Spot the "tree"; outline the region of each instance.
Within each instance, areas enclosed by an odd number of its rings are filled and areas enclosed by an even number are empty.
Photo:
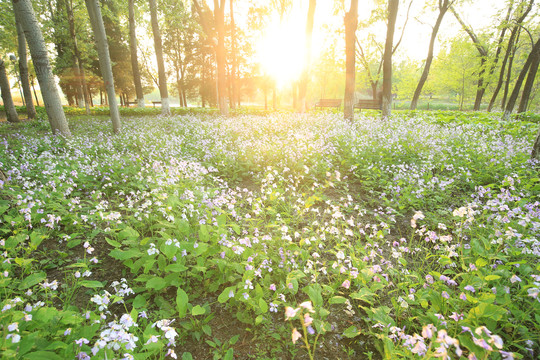
[[[313,28],[314,24],[314,17],[316,5],[316,0],[309,0],[309,5],[305,33],[306,42],[305,49],[305,55],[304,66],[298,85],[298,110],[302,113],[306,111],[306,104],[307,86],[309,77],[312,39]]]
[[[344,21],[345,23],[346,69],[345,96],[344,94],[344,118],[350,121],[354,121],[354,101],[355,79],[356,68],[355,65],[355,35],[358,22],[358,0],[351,0],[350,8],[348,12],[346,12]]]
[[[506,16],[501,28],[497,43],[496,50],[494,58],[490,62],[489,55],[489,50],[486,44],[482,43],[471,27],[466,24],[461,18],[453,6],[449,8],[461,25],[464,31],[468,34],[479,53],[480,57],[480,69],[478,73],[478,79],[476,96],[473,110],[476,111],[480,110],[481,102],[490,78],[492,75],[498,63],[499,57],[502,50],[502,45],[508,25],[507,24],[510,18],[513,2],[514,1],[510,1]],[[486,66],[487,68],[487,75],[486,72]]]
[[[86,5],[94,35],[98,53],[100,67],[107,93],[112,124],[114,133],[120,132],[121,126],[118,104],[116,98],[113,75],[106,34],[100,7],[99,6],[97,0],[85,0]]]
[[[393,44],[393,40],[399,4],[399,0],[389,0],[388,5],[388,17],[387,30],[384,54],[383,57],[383,79],[382,102],[382,118],[386,120],[390,117],[391,113],[392,99],[392,64]]]
[[[72,0],[65,0],[66,11],[69,27],[73,56],[73,70],[76,78],[77,96],[77,101],[80,108],[84,102],[86,114],[90,115],[90,103],[85,73],[78,45],[75,28],[75,21],[73,11],[73,5]]]
[[[225,32],[224,23],[224,14],[225,0],[214,0],[214,9],[213,24],[215,29],[215,33],[213,32],[201,5],[200,5],[199,0],[193,0],[193,4],[197,12],[202,26],[207,38],[212,39],[217,35],[217,41],[212,40],[212,44],[215,53],[217,66],[217,88],[218,104],[221,115],[228,115],[227,95],[226,70],[226,59],[224,39]]]
[[[236,27],[234,19],[234,0],[230,0],[231,36],[231,74],[230,79],[231,87],[230,102],[232,109],[236,109],[236,104],[239,103],[238,88],[237,76],[238,76],[237,50]]]
[[[137,51],[137,41],[135,29],[135,21],[134,4],[134,0],[128,0],[129,22],[129,43],[134,84],[135,85],[136,95],[138,107],[145,107],[143,91],[141,82],[141,78],[139,69]]]
[[[501,87],[504,80],[505,71],[507,63],[509,64],[509,68],[511,68],[512,60],[516,49],[516,45],[521,29],[522,24],[531,10],[534,0],[526,0],[519,3],[515,12],[516,18],[511,22],[515,25],[511,29],[510,37],[507,43],[505,55],[501,67],[497,83],[488,106],[488,111],[492,110]],[[506,101],[506,95],[501,103],[503,108]],[[509,70],[507,74],[511,74]]]
[[[164,62],[163,55],[162,41],[158,22],[157,13],[157,7],[156,0],[149,0],[151,18],[151,22],[154,40],[154,45],[158,69],[159,87],[161,102],[162,109],[161,110],[161,114],[167,116],[171,114],[169,100],[168,96],[167,81]]]
[[[412,110],[416,109],[420,96],[422,92],[422,88],[427,80],[432,61],[433,60],[434,46],[438,31],[442,22],[443,18],[447,11],[452,5],[456,0],[438,0],[438,8],[439,12],[434,26],[432,32],[429,45],[428,54],[425,63],[423,71],[412,99],[410,108]]]
[[[523,82],[528,72],[530,81],[527,94],[521,95],[525,97],[525,103],[530,95],[530,90],[534,81],[540,61],[540,37],[533,47],[527,58],[526,62],[521,71],[516,82],[507,104],[504,110],[503,118],[507,120],[510,116],[512,112],[516,102]]]
[[[4,61],[0,57],[0,89],[5,111],[6,113],[7,121],[14,123],[19,122],[19,120],[14,104],[11,94],[9,81],[7,76],[6,69]]]
[[[67,137],[71,136],[58,91],[52,72],[48,57],[46,45],[33,9],[30,0],[12,0],[14,12],[21,24],[26,38],[40,87],[42,91],[42,95],[51,128],[54,134],[60,134]]]
[[[26,46],[26,41],[22,27],[20,23],[16,21],[17,31],[18,44],[19,66],[19,74],[23,91],[28,119],[34,119],[36,116],[36,112],[33,101],[30,86],[29,79],[27,55]]]

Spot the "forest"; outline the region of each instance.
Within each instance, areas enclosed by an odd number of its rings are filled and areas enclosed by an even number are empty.
[[[540,357],[540,43],[540,6],[533,0],[468,1],[464,0],[267,0],[0,0],[0,359],[471,359],[532,359]]]

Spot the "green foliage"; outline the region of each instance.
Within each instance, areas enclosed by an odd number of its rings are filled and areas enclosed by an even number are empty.
[[[67,108],[76,115],[70,120],[74,138],[66,139],[41,132],[40,121],[2,125],[0,163],[8,178],[0,194],[0,322],[2,355],[13,358],[71,358],[78,357],[117,358],[129,354],[137,358],[161,358],[183,348],[182,358],[282,357],[343,358],[352,353],[384,358],[420,358],[446,354],[450,357],[504,358],[510,351],[515,358],[535,357],[540,350],[537,335],[540,331],[539,204],[540,180],[528,154],[537,129],[533,113],[526,120],[500,121],[500,114],[466,113],[455,111],[399,112],[385,123],[363,111],[354,124],[342,120],[341,114],[318,112],[302,116],[284,113],[265,114],[243,109],[233,117],[217,117],[209,109],[174,109],[191,112],[170,117],[145,116],[160,109],[127,109],[123,133],[111,135],[107,118],[78,116],[79,108]]]

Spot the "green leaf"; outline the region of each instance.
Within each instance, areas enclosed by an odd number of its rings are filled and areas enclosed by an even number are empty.
[[[201,315],[205,314],[206,311],[205,308],[201,307],[200,305],[196,305],[196,306],[192,308],[192,315],[194,316]]]
[[[179,318],[183,318],[186,314],[189,300],[188,296],[184,290],[178,287],[177,291],[176,304],[176,308],[178,312],[179,316]]]
[[[119,249],[115,249],[110,252],[109,255],[110,256],[121,261],[129,259],[134,257],[138,257],[142,255],[142,252],[135,248],[132,248],[125,251],[123,251]]]
[[[233,360],[234,356],[234,350],[231,348],[229,348],[224,357],[224,360]]]
[[[153,289],[157,291],[161,290],[167,286],[167,285],[166,281],[162,278],[158,277],[153,277],[147,282],[146,287],[146,288]]]
[[[84,280],[80,282],[80,285],[85,287],[88,288],[99,288],[103,287],[103,284],[101,282],[97,281]]]
[[[64,358],[58,355],[53,352],[45,351],[38,351],[30,353],[24,356],[24,359],[33,360],[60,360],[64,359]]]
[[[370,291],[370,290],[366,288],[362,288],[357,292],[351,294],[350,296],[352,299],[359,300],[372,304],[372,299],[375,294]]]
[[[259,302],[259,307],[262,313],[267,313],[268,311],[268,305],[264,299],[260,298],[258,304]]]
[[[505,309],[499,306],[493,304],[482,302],[476,307],[470,310],[468,318],[473,319],[483,317],[489,318],[491,320],[499,321],[507,313]]]
[[[320,284],[312,284],[306,287],[302,290],[310,297],[310,299],[315,307],[323,307],[322,288]]]
[[[145,307],[146,305],[146,299],[141,295],[137,295],[133,301],[133,308],[140,309]]]
[[[19,287],[20,290],[24,290],[29,288],[45,280],[46,278],[46,273],[42,271],[41,272],[35,273],[28,276],[24,278]]]
[[[117,234],[117,236],[121,241],[126,239],[130,240],[134,240],[138,238],[139,237],[139,233],[134,229],[128,226],[125,228]]]
[[[480,268],[486,266],[488,264],[487,260],[486,260],[482,258],[478,258],[475,263],[478,268]]]
[[[501,278],[501,276],[497,275],[489,275],[485,277],[485,280],[488,281],[497,280]]]
[[[233,298],[234,296],[234,291],[235,287],[233,286],[232,286],[224,289],[218,297],[218,302],[223,303],[227,302],[230,297],[230,292],[233,291]]]
[[[360,331],[354,326],[350,326],[344,331],[343,335],[348,338],[353,338],[360,334]]]
[[[341,304],[345,303],[347,299],[345,297],[341,296],[335,296],[331,298],[330,298],[328,302],[331,304]]]
[[[171,264],[166,267],[165,270],[167,272],[179,273],[188,270],[188,269],[184,264],[178,263],[173,263],[175,264]]]
[[[182,355],[182,360],[193,360],[193,358],[190,352],[184,352]]]

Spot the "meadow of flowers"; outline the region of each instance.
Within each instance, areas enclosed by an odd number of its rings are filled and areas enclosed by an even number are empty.
[[[444,359],[537,359],[540,353],[540,179],[537,164],[528,158],[538,125],[524,121],[501,122],[495,115],[434,113],[397,114],[387,122],[361,114],[352,125],[331,113],[248,115],[224,118],[206,114],[169,117],[124,118],[123,133],[112,136],[108,119],[71,118],[72,139],[52,136],[40,122],[0,126],[0,167],[9,178],[0,184],[0,353],[3,358],[38,359],[335,359],[361,358],[408,359],[436,357]]]

